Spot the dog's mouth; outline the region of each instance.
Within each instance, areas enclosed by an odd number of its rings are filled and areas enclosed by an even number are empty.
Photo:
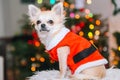
[[[44,31],[45,32],[46,31],[47,32],[51,31],[45,28],[41,28],[40,31],[40,32]]]

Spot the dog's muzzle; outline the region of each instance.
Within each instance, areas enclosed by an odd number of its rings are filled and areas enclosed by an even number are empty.
[[[49,32],[49,30],[47,29],[45,24],[41,24],[41,26],[40,33],[41,31],[45,31]]]

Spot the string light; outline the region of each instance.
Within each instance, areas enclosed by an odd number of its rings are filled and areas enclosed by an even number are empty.
[[[89,22],[93,22],[93,18],[89,18]]]
[[[91,0],[87,0],[87,4],[91,4],[93,2]]]
[[[69,4],[66,2],[63,3],[64,7],[69,7]]]
[[[85,18],[88,19],[90,18],[89,15],[85,15]]]
[[[98,27],[101,23],[100,20],[96,20],[95,22],[97,26],[98,24]]]
[[[92,40],[89,41],[93,44],[95,42]]]
[[[98,40],[99,38],[98,34],[97,36],[96,34],[94,37],[95,40]]]
[[[32,66],[31,69],[31,71],[36,71],[36,67]]]
[[[75,15],[72,11],[70,14],[71,19],[72,17],[73,19]]]
[[[88,36],[91,40],[93,37],[93,33],[92,32],[88,32]]]
[[[38,60],[40,60],[40,62],[45,62],[45,58],[42,57]]]
[[[40,4],[44,1],[42,0],[37,0],[37,3]]]
[[[89,9],[85,9],[85,13],[88,14],[90,13],[90,10]]]
[[[75,16],[76,19],[79,19],[80,17],[79,13],[78,15],[77,13]]]
[[[39,47],[40,45],[39,41],[35,41],[34,43],[36,47]]]
[[[89,27],[91,30],[94,29],[94,25],[92,24],[90,24]]]
[[[92,18],[93,16],[93,14],[92,13],[87,14],[90,15],[88,16]]]
[[[100,35],[100,31],[98,30],[96,30],[95,33],[95,35]]]
[[[80,36],[83,36],[84,34],[83,30],[82,32],[81,30],[79,33]]]
[[[51,5],[55,4],[56,0],[50,0],[50,4],[53,4]]]
[[[118,46],[118,51],[120,51],[120,46]]]
[[[70,6],[70,9],[74,9],[75,7],[74,3],[73,5],[72,3]]]
[[[31,61],[35,61],[36,59],[33,57],[30,58]]]

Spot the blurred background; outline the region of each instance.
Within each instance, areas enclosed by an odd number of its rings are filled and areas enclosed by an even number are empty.
[[[27,15],[28,13],[28,6],[29,4],[33,4],[37,6],[43,11],[50,10],[52,6],[58,2],[60,1],[58,0],[0,0],[0,80],[27,80],[27,77],[31,76],[36,71],[48,70],[53,69],[58,69],[58,62],[53,62],[55,61],[50,60],[48,54],[43,51],[45,51],[44,47],[39,40],[36,33],[32,27],[34,26],[32,25],[31,25]],[[114,66],[118,68],[120,68],[120,20],[120,1],[118,0],[65,0],[64,3],[64,8],[65,12],[64,13],[67,18],[65,23],[66,27],[70,29],[73,32],[88,39],[90,42],[95,44],[98,48],[101,53],[109,62],[109,63],[105,65],[107,69],[108,67]]]

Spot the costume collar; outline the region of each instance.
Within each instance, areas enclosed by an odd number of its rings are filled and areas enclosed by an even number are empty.
[[[46,45],[46,50],[50,50],[56,46],[67,34],[67,33],[71,31],[65,27],[63,27],[59,33],[52,39],[48,45]]]

